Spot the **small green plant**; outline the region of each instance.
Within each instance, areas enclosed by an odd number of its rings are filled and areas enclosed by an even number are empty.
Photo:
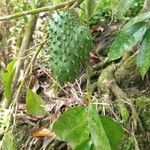
[[[91,104],[86,108],[81,106],[77,106],[69,109],[65,112],[60,117],[53,125],[53,130],[56,134],[59,140],[68,142],[73,150],[101,150],[99,149],[106,150],[114,150],[118,149],[119,143],[121,140],[123,136],[123,131],[121,127],[118,123],[116,123],[111,119],[107,117],[98,115],[96,110],[96,106],[92,104]]]

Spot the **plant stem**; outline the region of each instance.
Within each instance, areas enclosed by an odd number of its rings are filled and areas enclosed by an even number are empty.
[[[22,41],[21,46],[19,50],[18,62],[17,64],[15,73],[12,87],[12,92],[14,96],[15,92],[15,91],[17,87],[18,79],[20,74],[20,70],[23,65],[24,61],[24,59],[21,59],[25,56],[26,52],[26,49],[28,49],[30,44],[31,40],[34,30],[35,26],[36,26],[37,16],[35,15],[36,16],[32,16],[30,23],[29,21],[29,26],[28,26]],[[7,109],[10,104],[10,102],[6,101],[5,105],[5,109],[6,107]]]
[[[52,6],[50,6],[38,8],[32,10],[20,12],[12,15],[1,17],[0,16],[0,21],[4,21],[14,19],[22,16],[31,15],[40,14],[38,13],[44,12],[56,10],[62,8],[64,8],[66,5],[71,6],[78,0],[69,0],[71,1],[63,2],[62,3]],[[81,1],[82,3],[83,0],[78,1],[80,2]]]
[[[25,72],[25,74],[22,81],[21,82],[17,90],[15,98],[13,102],[13,107],[15,110],[15,115],[18,108],[18,103],[20,96],[20,94],[27,78],[30,73],[31,69],[33,66],[38,55],[46,41],[46,39],[47,35],[44,40],[41,44],[41,46],[40,44],[35,53],[35,54],[31,60],[31,61],[28,66]],[[15,126],[15,121],[16,117],[14,116],[13,126],[14,124]]]

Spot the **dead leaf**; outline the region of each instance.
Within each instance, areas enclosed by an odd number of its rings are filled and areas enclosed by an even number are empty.
[[[45,137],[51,137],[55,136],[55,133],[46,128],[38,128],[34,129],[34,130],[30,132],[30,135],[36,138]]]
[[[91,28],[92,33],[93,32],[97,32],[101,31],[102,33],[104,30],[104,28],[99,25],[92,25]]]

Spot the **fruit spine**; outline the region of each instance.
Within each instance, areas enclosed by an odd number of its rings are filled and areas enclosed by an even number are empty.
[[[85,25],[79,21],[78,17],[74,14],[74,12],[67,10],[63,10],[59,11],[56,11],[53,13],[49,22],[48,33],[49,36],[48,41],[48,54],[47,52],[48,61],[54,77],[56,78],[58,82],[62,84],[66,82],[71,81],[75,79],[80,70],[81,66],[89,55],[90,52],[92,48],[92,37],[89,28]]]

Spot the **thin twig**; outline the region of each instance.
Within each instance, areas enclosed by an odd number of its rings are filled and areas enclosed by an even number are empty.
[[[71,9],[79,6],[84,0],[78,0],[70,7]]]
[[[21,92],[27,78],[29,74],[31,69],[33,66],[38,55],[46,41],[46,37],[40,46],[39,44],[39,46],[36,51],[34,56],[33,57],[26,70],[25,73],[24,77],[17,90],[15,99],[14,99],[13,103],[13,107],[15,110],[15,115],[17,113],[18,105],[18,103],[20,95]],[[13,125],[15,125],[15,121],[16,117],[14,115]]]
[[[36,24],[37,20],[37,16],[35,15],[36,16],[32,16],[27,29],[24,35],[21,45],[18,56],[19,60],[18,58],[18,62],[17,64],[15,73],[13,82],[12,89],[13,96],[14,96],[16,88],[17,88],[19,75],[20,75],[20,70],[22,67],[24,63],[24,60],[23,59],[19,59],[25,57],[26,54],[25,50],[28,49],[28,48],[30,44],[31,40]],[[6,109],[9,105],[9,103],[6,103]]]
[[[24,16],[29,15],[33,15],[38,14],[42,12],[44,12],[56,10],[62,8],[64,8],[66,5],[71,6],[78,0],[69,0],[71,1],[63,2],[62,3],[52,6],[43,7],[27,11],[20,12],[15,14],[2,17],[0,17],[0,21],[4,21],[13,19]],[[80,4],[79,2],[78,4]]]

